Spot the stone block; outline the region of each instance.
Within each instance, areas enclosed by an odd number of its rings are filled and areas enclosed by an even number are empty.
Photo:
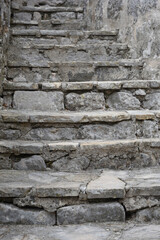
[[[105,222],[110,221],[108,222],[115,221],[125,221],[125,213],[124,209],[121,204],[120,204],[116,202],[112,202],[114,203],[110,203],[90,204],[85,204],[76,206],[72,206],[64,207],[58,210],[57,213],[57,221],[58,225],[67,224],[65,225],[72,224],[79,224],[89,222]]]
[[[107,100],[107,104],[109,108],[119,110],[133,110],[140,109],[140,101],[130,93],[128,92],[116,92],[118,93],[114,93],[109,96]]]
[[[32,14],[31,13],[23,12],[17,12],[19,13],[14,13],[13,19],[15,20],[24,21],[29,21],[27,22],[31,21],[32,17]]]
[[[23,158],[18,162],[13,163],[13,169],[18,170],[33,170],[42,171],[46,170],[46,166],[44,160],[41,156],[37,155],[33,155],[33,156],[25,158]]]
[[[6,204],[0,203],[0,223],[3,224],[16,224],[33,225],[37,224],[42,225],[55,225],[55,213],[48,213],[42,210],[34,210],[22,209],[10,204]]]
[[[147,208],[139,211],[135,214],[135,217],[136,221],[141,222],[139,223],[150,222],[157,221],[155,222],[160,223],[160,207],[155,207],[151,208]]]
[[[123,200],[122,199],[123,206],[125,206],[126,211],[129,212],[135,211],[138,210],[145,208],[151,208],[149,207],[159,206],[160,204],[160,199],[159,199],[155,197],[150,197],[136,196],[138,197],[126,198]]]
[[[160,93],[151,93],[153,94],[148,94],[146,97],[144,102],[143,105],[144,108],[154,110],[159,110],[160,108]]]
[[[75,93],[71,93],[66,96],[66,107],[67,109],[72,111],[77,110],[91,110],[104,109],[105,107],[105,103],[104,94],[102,93],[97,93],[91,92],[93,93],[85,93],[80,95]]]
[[[34,92],[28,91],[16,91],[14,95],[14,108],[20,110],[20,109],[31,110],[37,110],[48,111],[46,110],[60,111],[64,109],[64,102],[63,93],[61,92],[48,92],[38,91]]]

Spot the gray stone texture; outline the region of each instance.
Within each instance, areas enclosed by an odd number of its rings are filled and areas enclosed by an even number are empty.
[[[155,197],[148,197],[136,196],[138,197],[126,198],[122,200],[123,206],[125,206],[126,211],[128,212],[132,212],[145,208],[150,208],[155,206],[159,206],[160,204],[160,199],[159,199]]]
[[[98,204],[93,204],[87,205],[89,204],[84,205],[72,206],[62,208],[57,211],[57,221],[58,225],[67,224],[65,225],[72,224],[78,224],[88,222],[102,222],[121,221],[125,221],[125,212],[123,206],[118,203],[100,203]]]
[[[3,224],[17,224],[32,225],[36,224],[43,225],[55,225],[55,214],[53,213],[48,213],[42,210],[33,210],[21,209],[10,204],[6,204],[0,203],[0,213],[1,211],[0,218],[0,223]]]
[[[140,209],[137,213],[136,211],[135,218],[138,223],[139,222],[143,223],[146,222],[155,222],[160,223],[160,207],[151,207],[153,208],[148,208],[141,210]]]
[[[13,163],[13,169],[18,170],[33,170],[42,171],[46,170],[46,166],[44,160],[41,156],[37,155],[33,155],[33,156],[25,158],[23,158],[18,162]]]
[[[109,0],[108,5],[107,13],[108,15],[109,20],[110,18],[112,19],[116,19],[120,17],[120,11],[122,8],[122,0]]]
[[[133,110],[140,109],[140,101],[130,93],[128,92],[119,92],[111,94],[107,100],[107,104],[109,108],[119,110],[131,110],[131,109]]]
[[[91,92],[93,93],[88,93],[80,94],[80,95],[75,93],[71,93],[67,95],[66,96],[66,102],[65,104],[67,109],[72,111],[77,110],[87,110],[85,111],[103,109],[105,108],[105,103],[104,94],[102,93],[97,93]]]
[[[55,227],[47,226],[43,227],[39,226],[33,226],[32,228],[29,226],[15,226],[9,225],[1,227],[0,232],[2,240],[22,240],[23,238],[27,238],[27,240],[44,240],[47,235],[47,240],[51,240],[55,239],[64,240],[68,239],[73,240],[89,239],[96,240],[117,239],[126,240],[130,239],[131,240],[137,240],[138,238],[142,240],[158,240],[160,237],[160,232],[159,225],[153,224],[138,225],[136,224],[111,224],[100,224],[87,224],[67,226],[53,226]]]
[[[146,96],[143,106],[145,107],[143,108],[154,110],[159,110],[160,106],[160,93],[153,93],[155,94],[150,94]]]
[[[39,91],[33,92],[27,91],[16,91],[14,95],[14,108],[16,109],[37,110],[48,111],[46,110],[60,111],[64,109],[64,104],[63,93],[61,92],[43,92]]]

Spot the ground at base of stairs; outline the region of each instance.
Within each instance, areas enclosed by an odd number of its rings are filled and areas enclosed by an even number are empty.
[[[127,239],[134,240],[160,240],[160,229],[159,225],[134,225],[133,223],[125,224],[112,224],[112,225],[104,223],[105,224],[95,224],[75,225],[60,227],[47,227],[35,226],[33,227],[29,226],[15,225],[17,226],[2,225],[0,229],[0,239],[3,240],[45,240],[43,239],[50,240],[107,240],[129,240]]]

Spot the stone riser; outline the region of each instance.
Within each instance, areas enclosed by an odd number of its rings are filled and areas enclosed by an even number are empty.
[[[109,81],[132,80],[138,80],[143,78],[142,68],[140,67],[107,66],[101,67],[85,66],[85,65],[78,67],[68,67],[64,65],[60,66],[60,64],[56,68],[56,65],[52,67],[45,67],[41,68],[40,63],[36,62],[37,67],[33,64],[30,63],[30,68],[28,63],[24,64],[23,68],[22,63],[18,62],[10,62],[11,66],[10,66],[8,74],[8,78],[16,82],[30,82],[34,83],[39,82],[73,82],[96,81]],[[18,68],[18,64],[20,65]]]
[[[46,141],[84,140],[103,140],[103,139],[107,140],[130,139],[151,138],[160,137],[160,127],[159,118],[152,120],[141,120],[143,121],[128,120],[117,123],[112,122],[110,123],[99,122],[95,123],[94,122],[86,123],[69,124],[61,123],[55,123],[50,124],[44,123],[31,123],[33,124],[27,123],[0,123],[0,139],[11,140],[20,140],[39,141],[46,140]]]
[[[76,20],[60,21],[58,19],[58,21],[51,18],[51,20],[42,20],[39,22],[34,21],[30,22],[13,21],[12,24],[12,29],[39,29],[39,30],[47,28],[49,30],[75,30],[73,29],[82,30],[87,30],[87,28],[86,23],[81,20],[77,19]]]
[[[85,44],[71,44],[60,46],[62,45],[56,44],[51,44],[47,45],[45,42],[45,44],[37,43],[32,42],[32,40],[27,41],[27,39],[22,38],[19,40],[14,39],[11,44],[9,50],[9,54],[14,53],[12,52],[17,52],[17,58],[19,62],[21,58],[23,62],[24,61],[25,61],[26,54],[28,58],[30,57],[32,62],[32,59],[37,58],[41,59],[42,57],[48,59],[48,61],[52,61],[53,63],[56,59],[56,62],[79,61],[105,61],[130,58],[129,49],[126,44],[109,44],[105,43],[89,44],[91,45]],[[9,60],[12,61],[12,58]],[[14,62],[14,58],[13,56],[13,60]]]
[[[88,141],[62,142],[50,142],[40,141],[36,143],[31,141],[14,141],[12,142],[8,141],[4,141],[0,142],[1,162],[1,168],[6,169],[10,169],[14,166],[15,162],[22,160],[20,164],[25,161],[32,162],[32,168],[34,169],[33,164],[38,155],[42,156],[40,158],[41,162],[45,162],[47,166],[55,171],[75,171],[106,168],[115,169],[129,169],[149,167],[153,166],[157,166],[160,164],[159,160],[160,148],[159,139],[138,139],[136,140],[124,140],[104,141],[106,142],[98,141]],[[44,170],[44,165],[41,164]]]
[[[61,111],[65,110],[74,111],[85,111],[104,110],[108,111],[115,110],[121,111],[130,110],[159,110],[160,106],[160,89],[142,89],[128,89],[121,90],[117,90],[99,91],[100,92],[92,91],[86,91],[74,92],[76,91],[62,92],[61,90],[55,91],[56,90],[48,91],[41,91],[37,89],[37,91],[14,91],[4,92],[4,101],[3,106],[6,108],[11,108],[21,110],[28,110],[51,111]]]

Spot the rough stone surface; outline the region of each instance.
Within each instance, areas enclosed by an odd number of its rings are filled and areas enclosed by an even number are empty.
[[[159,199],[155,197],[146,197],[136,196],[138,197],[126,198],[123,200],[122,199],[123,206],[125,206],[126,211],[134,211],[149,207],[159,206],[160,204],[160,199]]]
[[[71,93],[66,96],[66,107],[67,109],[72,111],[75,110],[91,110],[104,109],[105,107],[105,103],[104,94],[102,93],[86,93],[79,95],[80,94]]]
[[[99,178],[90,182],[87,186],[86,192],[88,199],[101,198],[124,198],[125,194],[124,187],[125,189],[125,183],[123,182],[119,179],[111,175],[107,174],[104,172]]]
[[[57,211],[57,217],[58,225],[66,224],[78,224],[88,222],[95,222],[120,221],[124,221],[125,219],[125,212],[122,206],[118,203],[103,203],[99,204],[93,204],[87,205],[89,204],[84,205],[72,206],[62,208]]]
[[[41,156],[37,155],[32,156],[27,158],[22,158],[19,162],[15,162],[13,165],[13,169],[18,170],[33,170],[42,171],[46,170],[46,166],[44,160]]]
[[[24,198],[15,198],[13,203],[19,207],[27,207],[27,206],[31,207],[35,207],[42,208],[46,211],[51,213],[56,211],[58,209],[65,206],[76,205],[82,204],[84,202],[76,198],[68,198],[70,197],[64,198],[40,198],[29,196],[28,196]]]
[[[137,212],[136,211],[135,218],[137,222],[142,222],[140,223],[155,221],[155,222],[160,223],[160,207],[151,207],[153,208],[148,208],[141,210]]]
[[[1,211],[0,218],[0,223],[3,224],[19,224],[32,225],[36,224],[43,225],[54,225],[55,223],[55,214],[53,213],[51,214],[44,211],[38,210],[29,210],[25,209],[25,210],[19,208],[12,205],[0,203],[0,213]]]
[[[130,93],[126,92],[116,92],[118,93],[113,93],[112,96],[111,94],[107,100],[107,106],[108,104],[109,108],[119,110],[131,110],[131,109],[133,110],[140,109],[140,101],[136,98]]]
[[[60,92],[46,93],[48,92],[33,92],[17,91],[14,95],[14,108],[19,109],[38,110],[47,110],[60,111],[64,109],[64,103],[63,94]]]
[[[146,96],[144,104],[144,108],[154,110],[158,110],[160,107],[160,93],[156,93],[154,94],[150,94]]]
[[[39,226],[33,226],[32,228],[29,226],[11,226],[13,225],[2,226],[0,231],[2,240],[9,240],[7,239],[14,240],[22,240],[23,238],[27,238],[27,240],[43,240],[47,235],[47,240],[59,239],[62,240],[66,239],[75,240],[87,239],[98,240],[100,239],[103,240],[109,239],[114,240],[129,240],[127,239],[135,240],[139,239],[144,240],[157,240],[160,238],[160,234],[159,225],[153,224],[147,225],[139,225],[127,223],[128,224],[118,224],[100,223],[98,224],[87,224],[67,226],[59,226],[53,227],[47,226],[43,227]],[[145,237],[144,235],[145,232]]]

